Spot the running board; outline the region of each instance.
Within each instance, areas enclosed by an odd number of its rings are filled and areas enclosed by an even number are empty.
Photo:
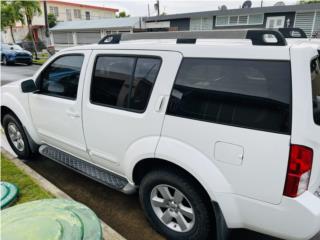
[[[117,175],[111,172],[101,168],[95,165],[71,155],[53,147],[46,145],[41,145],[39,149],[40,154],[75,171],[95,180],[107,186],[112,188],[123,192],[128,194],[135,191],[135,187],[128,182],[125,178]]]

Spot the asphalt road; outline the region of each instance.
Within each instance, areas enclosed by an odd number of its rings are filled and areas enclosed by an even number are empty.
[[[47,158],[38,155],[34,160],[25,163],[51,182],[68,194],[74,199],[90,207],[101,219],[126,238],[134,240],[159,240],[163,238],[152,229],[146,220],[140,207],[138,196],[137,194],[131,195],[125,195],[109,188],[62,166]],[[1,85],[26,77],[32,76],[34,71],[40,66],[20,66],[2,66],[1,71]],[[232,240],[275,240],[277,239],[245,230],[235,230],[232,234]]]
[[[10,66],[1,65],[1,85],[2,85],[21,79],[33,76],[34,72],[41,66],[37,65],[32,65],[28,66],[26,65],[21,64],[17,65],[8,65]]]

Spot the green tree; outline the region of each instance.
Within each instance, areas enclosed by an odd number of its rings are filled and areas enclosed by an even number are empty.
[[[26,17],[29,33],[29,34],[31,37],[33,43],[35,55],[36,59],[38,59],[37,53],[37,49],[33,33],[32,28],[32,21],[33,17],[37,14],[41,14],[42,13],[39,1],[27,1],[18,0],[14,1],[20,9],[20,12]]]
[[[120,12],[116,15],[117,18],[121,18],[130,17],[129,13],[127,16],[127,13],[124,11],[122,11]]]
[[[48,16],[48,22],[49,28],[50,28],[54,27],[57,23],[57,19],[55,15],[51,13],[49,13]]]
[[[15,23],[21,21],[21,24],[24,24],[24,17],[21,13],[18,5],[14,2],[1,1],[1,29],[8,27],[10,28],[10,31],[13,42],[15,43],[15,39],[13,33],[13,27],[17,24]]]

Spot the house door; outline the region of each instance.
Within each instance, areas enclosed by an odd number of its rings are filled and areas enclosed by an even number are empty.
[[[278,16],[276,17],[268,17],[267,19],[266,28],[283,28],[285,25],[285,16]]]

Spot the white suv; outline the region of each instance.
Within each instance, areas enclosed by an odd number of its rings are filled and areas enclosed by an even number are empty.
[[[215,239],[227,239],[228,229],[245,228],[285,239],[310,239],[320,231],[320,77],[319,44],[304,41],[288,43],[278,31],[266,30],[239,30],[232,31],[149,33],[114,35],[103,39],[99,44],[69,48],[56,54],[35,73],[34,77],[9,84],[2,88],[1,120],[7,137],[13,149],[20,158],[28,158],[37,152],[100,182],[128,194],[139,188],[141,204],[152,226],[169,239],[206,239],[211,236]]]

